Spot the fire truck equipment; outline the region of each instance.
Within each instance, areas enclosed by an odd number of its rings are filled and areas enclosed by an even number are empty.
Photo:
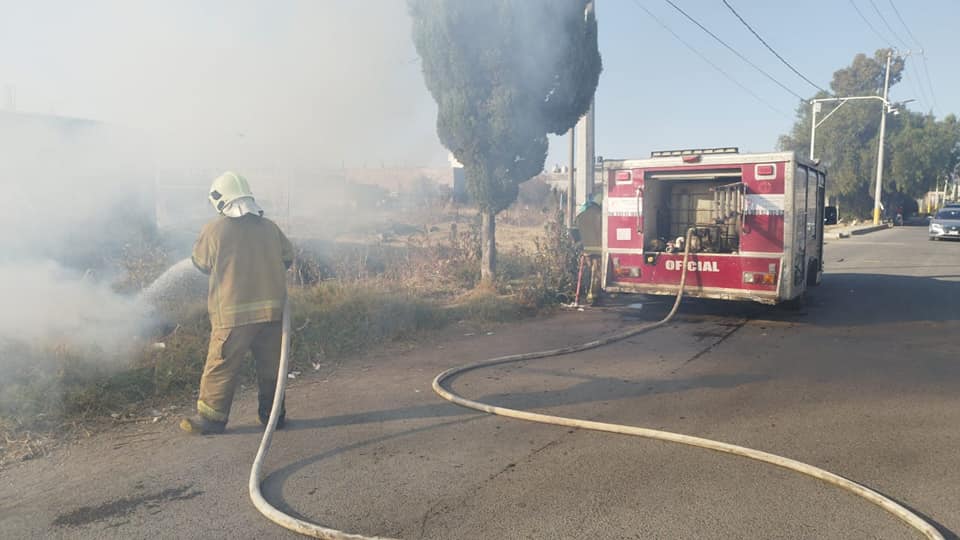
[[[503,356],[449,369],[436,376],[432,384],[433,390],[443,398],[458,405],[496,415],[547,424],[636,436],[688,445],[740,456],[774,465],[812,477],[843,489],[872,503],[901,520],[930,540],[945,540],[937,528],[915,513],[889,498],[867,487],[822,469],[798,461],[764,452],[713,440],[646,428],[547,415],[497,406],[467,399],[446,388],[443,382],[468,371],[509,363],[564,355],[593,349],[653,330],[669,323],[677,312],[684,294],[691,252],[687,249],[683,254],[679,287],[671,310],[662,320],[638,326],[620,333],[586,343],[552,350]],[[309,537],[331,540],[388,540],[378,537],[370,537],[346,533],[301,520],[284,513],[273,506],[264,498],[260,489],[262,465],[270,446],[284,396],[289,350],[290,310],[287,302],[283,312],[281,356],[274,405],[249,476],[249,494],[254,505],[261,513],[276,524]],[[686,247],[695,230],[690,227],[687,231]]]

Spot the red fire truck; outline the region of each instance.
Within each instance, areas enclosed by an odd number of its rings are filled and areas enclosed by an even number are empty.
[[[679,288],[686,232],[693,228],[689,249],[685,294],[695,297],[751,301],[769,304],[798,300],[810,286],[819,285],[822,275],[825,171],[816,164],[792,152],[752,154],[740,154],[735,147],[654,152],[649,159],[604,161],[603,170],[606,182],[602,211],[602,283],[605,291],[673,295]]]

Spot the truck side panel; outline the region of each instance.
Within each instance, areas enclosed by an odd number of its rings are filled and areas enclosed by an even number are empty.
[[[788,163],[779,162],[775,163],[751,163],[742,165],[742,178],[747,188],[745,213],[741,241],[741,251],[749,253],[782,253],[784,248],[784,214],[786,201],[785,190],[785,173]]]
[[[607,221],[606,226],[606,244],[608,248],[617,249],[625,249],[642,251],[643,245],[642,222],[642,190],[644,185],[642,169],[631,170],[609,171],[607,181],[608,191],[604,201],[605,212]]]

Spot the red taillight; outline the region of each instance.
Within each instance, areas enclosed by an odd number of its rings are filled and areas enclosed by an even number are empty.
[[[615,179],[618,183],[623,182],[631,182],[631,172],[627,170],[622,171],[617,171],[615,175]]]
[[[776,274],[772,272],[765,273],[743,272],[743,283],[747,284],[776,285]]]

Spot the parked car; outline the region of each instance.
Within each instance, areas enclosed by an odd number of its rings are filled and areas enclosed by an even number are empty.
[[[930,240],[938,240],[942,238],[949,238],[960,239],[960,207],[946,207],[939,210],[930,222],[928,231]]]

